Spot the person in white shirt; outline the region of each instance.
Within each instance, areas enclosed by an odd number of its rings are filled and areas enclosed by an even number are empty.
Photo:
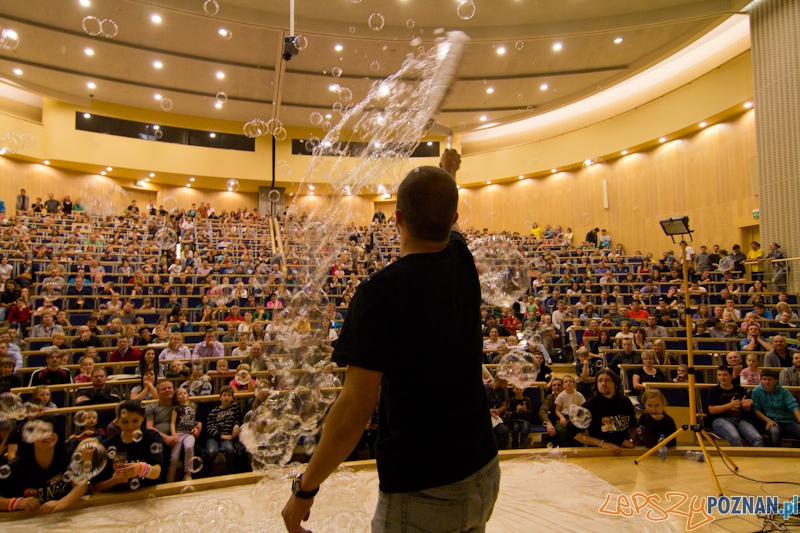
[[[568,423],[567,417],[571,406],[580,406],[584,404],[586,400],[582,393],[577,391],[575,379],[569,375],[565,375],[562,379],[565,389],[557,396],[555,401],[556,405],[556,413],[562,425],[566,427]]]

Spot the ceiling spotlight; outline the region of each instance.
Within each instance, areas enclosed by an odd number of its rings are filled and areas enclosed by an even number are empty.
[[[336,44],[334,48],[336,52],[337,51],[338,52],[343,50],[343,46],[340,44]]]
[[[228,30],[222,28],[218,30],[218,34],[224,38],[228,36],[229,34]]]
[[[457,185],[457,189],[461,189],[461,186],[459,185]]]
[[[659,142],[663,143],[667,141],[667,138],[665,137],[661,137],[659,140]]]
[[[704,128],[708,125],[706,121],[704,121],[699,124],[699,127]]]
[[[749,109],[753,107],[753,103],[751,102],[747,102],[744,104],[744,108]]]
[[[154,68],[159,69],[160,69],[163,67],[163,63],[160,61],[154,61],[153,64]]]
[[[493,87],[488,87],[486,91],[488,94],[492,94],[494,91]]]
[[[86,55],[91,56],[95,55],[93,49],[89,48],[86,48],[84,51]]]
[[[191,183],[188,183],[184,186],[188,188],[192,187],[191,186]]]
[[[190,177],[189,180],[190,182],[194,182],[195,181],[195,177]]]
[[[162,22],[162,18],[159,15],[155,14],[151,16],[151,19],[153,23],[159,24]]]
[[[106,171],[110,172],[114,170],[113,169],[112,167],[108,167],[107,166]]]
[[[546,91],[549,87],[549,85],[545,83],[539,86],[541,91]]]
[[[501,47],[503,46],[497,48],[497,54],[500,55],[504,55],[506,51],[505,47]]]
[[[101,171],[100,174],[104,176],[106,175],[106,171]]]
[[[481,122],[485,122],[487,119],[487,118],[484,114],[482,117],[481,115],[479,119]]]
[[[154,125],[153,128],[155,130],[159,130],[160,128],[160,126],[158,125]]]
[[[308,187],[308,189],[312,191],[315,190],[315,186],[313,184],[309,184]]]
[[[210,138],[216,138],[216,134],[212,132],[212,133],[209,134]]]
[[[159,94],[157,92],[154,96],[155,100],[156,100],[160,101],[162,98],[163,97]]]
[[[225,76],[224,72],[220,71],[219,70],[216,74],[216,77],[219,79],[224,79],[225,77]]]
[[[332,116],[331,114],[327,114],[326,113],[325,118],[329,119],[333,117]]]
[[[525,176],[524,175],[520,175],[518,179],[524,179]]]
[[[151,172],[149,175],[150,179],[151,178],[155,177],[155,174]]]
[[[48,160],[44,160],[43,163],[45,165],[50,165],[50,161]]]
[[[489,185],[493,182],[490,181],[486,181],[486,184]]]
[[[433,144],[433,142],[432,141],[428,141],[427,144],[428,146],[432,146]]]
[[[628,150],[624,150],[620,153],[623,155],[627,155],[628,154]]]
[[[560,51],[562,48],[562,43],[558,42],[553,45],[553,50],[556,51]]]
[[[331,84],[330,86],[329,84],[329,89],[331,92],[335,92],[339,91],[340,88],[338,84]]]
[[[92,82],[88,82],[87,85],[88,88],[90,89],[94,89],[96,88],[96,84]]]
[[[14,74],[19,76],[23,74],[23,71],[21,69],[17,68],[13,70],[13,72]]]
[[[89,113],[85,113],[84,112],[83,117],[87,119],[91,118],[91,115]]]
[[[144,182],[149,182],[150,180],[150,178],[146,178],[145,177]]]
[[[551,173],[556,173],[557,171],[556,167],[555,169],[554,167],[552,170],[551,168]]]
[[[215,108],[220,109],[224,106],[223,105],[221,102],[218,101],[214,104]]]
[[[91,5],[90,0],[80,0],[80,4],[85,7],[89,7]]]
[[[616,37],[614,41],[615,44],[620,44],[623,40],[623,38],[621,37]]]

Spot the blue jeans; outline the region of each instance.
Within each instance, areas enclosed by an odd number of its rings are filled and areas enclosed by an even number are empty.
[[[720,417],[713,421],[712,426],[714,433],[725,439],[733,446],[739,447],[744,445],[742,439],[746,439],[751,447],[760,447],[764,446],[762,438],[760,434],[750,422],[734,417]]]
[[[204,455],[206,456],[206,475],[213,475],[213,471],[216,458],[220,451],[225,454],[227,465],[227,474],[233,474],[236,470],[236,458],[237,452],[233,440],[219,440],[209,437],[205,443]]]
[[[530,422],[527,420],[516,419],[512,421],[512,448],[516,448],[526,443],[530,430]]]
[[[767,430],[767,432],[769,439],[769,445],[775,447],[780,447],[782,438],[789,438],[800,439],[800,423],[796,422],[791,422],[789,423],[780,423]]]
[[[372,521],[372,533],[384,532],[393,533],[453,533],[458,532],[483,533],[487,522],[490,518],[499,493],[500,479],[499,457],[495,457],[489,463],[474,474],[458,482],[442,486],[409,493],[388,493],[380,492],[376,511]]]

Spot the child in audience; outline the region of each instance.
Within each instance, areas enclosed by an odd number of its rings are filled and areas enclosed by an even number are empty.
[[[79,443],[88,438],[93,437],[97,437],[101,440],[106,437],[103,428],[97,428],[98,418],[98,413],[93,410],[86,410],[85,414],[83,430],[79,433],[75,433],[69,436],[67,444],[69,451],[73,451]],[[76,419],[73,416],[73,421]]]
[[[37,400],[41,401],[44,410],[58,409],[58,407],[55,403],[51,401],[51,392],[48,386],[44,385],[41,385],[36,387],[33,393],[32,397]]]
[[[581,347],[577,351],[578,360],[574,364],[577,377],[577,390],[586,398],[591,398],[593,395],[592,387],[596,379],[595,375],[597,370],[594,364],[591,362],[589,349],[585,347]]]
[[[256,385],[256,381],[250,376],[250,366],[246,364],[241,364],[237,366],[237,371],[236,375],[229,384],[236,392],[254,392]]]
[[[244,359],[250,355],[250,348],[248,344],[248,333],[239,333],[238,338],[238,346],[234,348],[231,354],[231,358],[238,360]]]
[[[93,358],[84,356],[79,362],[80,368],[74,379],[75,383],[91,383],[91,375],[94,369],[95,364],[95,360]]]
[[[585,396],[576,390],[576,380],[570,375],[566,375],[561,379],[565,388],[556,398],[556,414],[560,421],[562,426],[566,427],[568,423],[569,410],[572,405],[579,406],[583,405],[586,401]]]
[[[646,412],[642,414],[639,420],[637,430],[638,444],[651,448],[657,444],[661,435],[668,437],[676,431],[676,425],[673,419],[669,415],[664,412],[667,402],[665,397],[662,392],[656,389],[651,389],[644,392],[642,399]],[[676,446],[676,440],[674,439],[667,443],[668,447]]]
[[[756,353],[747,354],[746,361],[747,368],[742,369],[740,376],[740,383],[743,385],[747,384],[750,385],[759,385],[761,381],[761,371],[758,367],[759,361],[759,357]]]
[[[190,375],[189,379],[181,384],[180,387],[184,388],[188,391],[190,396],[200,396],[211,395],[213,392],[213,387],[209,380],[208,376],[204,375],[202,367],[194,367]]]
[[[220,391],[220,405],[212,409],[208,416],[206,430],[208,437],[205,444],[206,458],[206,463],[209,473],[213,473],[213,467],[217,454],[221,451],[225,454],[228,474],[235,473],[235,461],[239,446],[237,440],[239,433],[241,418],[240,410],[238,404],[234,402],[234,388],[225,385]]]
[[[19,374],[14,372],[15,363],[13,359],[6,357],[0,360],[0,394],[8,392],[13,388],[23,387],[22,379]]]
[[[188,377],[190,374],[189,368],[183,363],[180,361],[174,360],[169,363],[167,372],[165,377],[170,378]]]
[[[688,365],[684,364],[678,365],[676,376],[673,380],[673,382],[678,383],[684,383],[688,382]]]
[[[192,479],[191,471],[194,455],[195,438],[199,435],[202,428],[202,423],[196,420],[197,410],[196,406],[189,401],[189,392],[180,386],[175,392],[173,400],[174,404],[172,414],[170,428],[172,436],[178,439],[177,443],[172,447],[169,467],[166,482],[174,482],[181,451],[183,448],[184,454],[184,481]]]
[[[217,359],[215,369],[209,370],[208,374],[223,374],[229,372],[229,363],[227,359]]]

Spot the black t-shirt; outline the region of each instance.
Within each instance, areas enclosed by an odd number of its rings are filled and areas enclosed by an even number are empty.
[[[742,400],[747,398],[747,393],[745,389],[736,382],[731,389],[724,389],[718,385],[710,389],[708,393],[707,400],[708,406],[716,406],[728,404],[735,399]],[[717,418],[724,417],[741,418],[745,412],[740,408],[738,409],[730,409],[725,412],[714,415],[709,413],[708,421],[709,427],[711,422]]]
[[[662,419],[658,421],[654,420],[648,413],[643,413],[640,418],[638,423],[637,434],[646,447],[651,448],[657,444],[661,434],[666,438],[673,434],[677,429],[674,421],[670,416],[665,413]],[[672,439],[667,445],[667,447],[673,447],[677,445],[677,439]]]
[[[117,468],[127,463],[138,462],[145,462],[151,465],[163,465],[163,441],[161,436],[156,430],[142,429],[143,437],[140,442],[123,443],[121,432],[101,442],[107,451],[111,446],[117,449],[114,460],[108,460],[104,469],[97,477],[92,479],[93,483],[110,479]],[[107,490],[112,491],[122,491],[130,488],[128,483],[120,483]],[[141,486],[145,487],[157,484],[159,480],[141,479]],[[161,447],[153,447],[157,442]]]
[[[16,373],[13,373],[8,376],[4,377],[0,377],[0,393],[4,393],[9,392],[13,388],[23,387],[22,379],[20,375]]]
[[[11,471],[9,477],[5,479],[0,479],[0,496],[5,498],[28,497],[36,497],[41,503],[53,500],[59,500],[66,496],[72,489],[72,484],[63,480],[62,476],[67,470],[68,465],[66,458],[56,453],[49,467],[45,470],[37,463],[32,454],[18,457],[9,463]]]
[[[589,436],[606,441],[619,446],[629,438],[629,429],[636,426],[635,412],[632,404],[629,399],[618,396],[608,398],[598,393],[583,405],[592,413],[592,419],[589,429]]]
[[[482,381],[482,338],[480,324],[480,288],[473,258],[462,235],[453,232],[445,249],[436,253],[406,255],[360,284],[350,305],[333,357],[337,363],[356,366],[383,373],[379,409],[379,425],[376,454],[381,490],[388,493],[416,491],[456,482],[473,474],[496,456],[497,450]],[[443,416],[429,393],[435,390],[437,398],[456,404]],[[437,326],[419,329],[419,323]]]
[[[62,209],[62,213],[66,215],[70,215],[72,212],[73,207],[73,203],[68,200],[64,200],[61,205]]]

